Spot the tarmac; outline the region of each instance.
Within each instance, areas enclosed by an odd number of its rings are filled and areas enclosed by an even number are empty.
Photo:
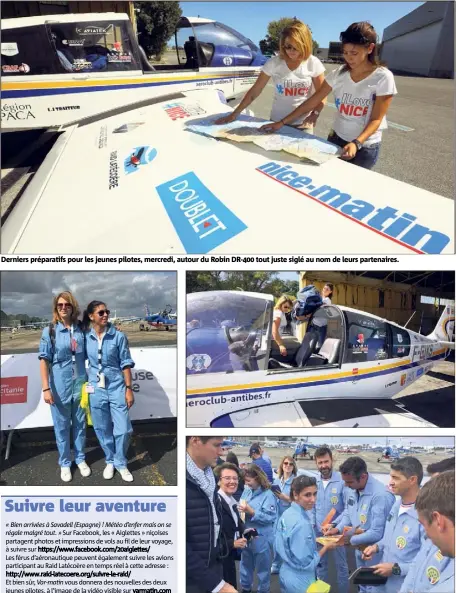
[[[162,328],[158,329],[153,328],[148,331],[140,331],[139,326],[140,322],[117,325],[118,329],[127,335],[130,347],[139,347],[143,348],[152,347],[177,346],[177,333],[176,329],[168,331]],[[20,330],[14,334],[9,331],[2,330],[0,336],[2,354],[17,354],[38,351],[42,330],[25,329]]]
[[[60,480],[60,470],[58,466],[58,457],[53,430],[16,431],[13,436],[12,447],[9,459],[4,461],[4,450],[1,451],[0,467],[1,471],[0,486],[130,486],[177,486],[177,420],[162,420],[152,422],[141,422],[133,423],[134,431],[128,452],[128,467],[134,477],[134,482],[128,483],[122,481],[120,475],[116,472],[112,480],[104,480],[102,475],[105,464],[104,456],[92,427],[87,430],[86,461],[93,471],[90,477],[82,478],[76,466],[72,466],[73,480],[67,484]]]
[[[454,80],[395,75],[395,81],[398,93],[393,99],[387,117],[389,128],[383,132],[382,144],[379,159],[373,171],[449,198],[454,199],[455,190],[454,153]],[[257,116],[269,120],[274,90],[273,84],[269,83],[259,98],[248,107]],[[321,113],[315,129],[315,135],[326,138],[331,128],[335,112],[333,94],[329,94],[328,103]],[[324,64],[328,73],[340,65]],[[235,107],[241,99],[229,103],[231,107]]]

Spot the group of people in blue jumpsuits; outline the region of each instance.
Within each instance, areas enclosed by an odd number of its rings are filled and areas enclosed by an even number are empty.
[[[103,474],[104,479],[112,479],[116,469],[124,481],[130,482],[134,479],[127,467],[127,454],[132,428],[128,410],[134,403],[131,370],[134,366],[126,336],[109,323],[109,311],[103,301],[91,301],[84,312],[83,320],[79,323],[80,308],[73,294],[65,290],[53,299],[53,321],[42,332],[39,349],[40,368],[43,396],[46,403],[50,405],[59,457],[62,482],[72,481],[70,441],[73,435],[74,460],[84,478],[92,473],[85,459],[86,421],[86,410],[81,405],[81,398],[86,396],[94,430],[105,455],[106,465]]]
[[[219,463],[215,470],[219,488],[223,488],[224,473],[235,472],[244,480],[245,485],[235,510],[239,515],[237,536],[231,544],[240,554],[240,588],[236,587],[236,571],[224,572],[224,585],[216,591],[252,593],[256,573],[258,593],[270,593],[271,574],[279,574],[281,593],[304,593],[318,580],[328,583],[328,552],[333,555],[337,573],[337,586],[330,591],[348,593],[350,585],[346,553],[347,545],[355,548],[356,568],[371,567],[368,571],[360,571],[358,584],[360,593],[454,593],[454,457],[428,466],[432,478],[421,488],[424,471],[421,463],[416,457],[405,457],[392,463],[388,487],[368,473],[365,461],[357,456],[347,458],[335,472],[331,449],[325,445],[317,449],[314,456],[317,470],[317,478],[309,474],[299,475],[296,463],[292,456],[283,457],[272,485],[265,470],[270,461],[258,443],[250,448],[251,464],[242,471],[234,463]],[[318,544],[317,536],[339,536],[325,539]],[[191,591],[205,591],[191,586]],[[248,537],[253,528],[254,536]]]

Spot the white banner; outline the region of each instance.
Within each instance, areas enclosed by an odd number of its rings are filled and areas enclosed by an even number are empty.
[[[44,402],[42,395],[38,353],[1,355],[1,430],[53,427],[53,424],[49,405]],[[166,348],[131,348],[131,354],[136,366],[132,371],[132,385],[135,397],[135,404],[130,411],[130,420],[140,420],[176,417],[176,347]]]

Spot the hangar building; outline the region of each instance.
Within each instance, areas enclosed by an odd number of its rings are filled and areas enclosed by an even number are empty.
[[[454,78],[454,1],[438,2],[428,1],[389,26],[384,30],[382,44],[381,59],[385,61],[388,67],[395,72],[414,74],[423,76],[445,78]]]

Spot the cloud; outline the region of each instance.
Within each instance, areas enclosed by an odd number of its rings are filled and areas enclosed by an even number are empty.
[[[155,312],[169,305],[176,309],[177,297],[176,272],[71,272],[2,272],[1,308],[5,313],[12,314],[24,313],[30,316],[50,317],[53,297],[60,292],[68,290],[72,292],[83,310],[92,299],[105,301],[110,310],[118,316],[144,316],[144,304],[148,305],[151,311]]]

